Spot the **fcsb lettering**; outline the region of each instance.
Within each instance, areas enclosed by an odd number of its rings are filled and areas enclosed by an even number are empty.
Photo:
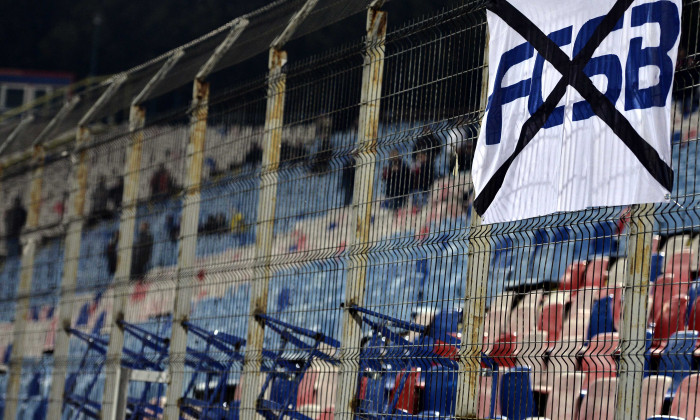
[[[592,57],[582,71],[589,77],[604,75],[607,79],[606,96],[614,105],[622,94],[622,82],[625,77],[624,98],[624,110],[643,109],[665,106],[671,87],[674,69],[673,62],[669,53],[673,48],[680,34],[680,23],[677,5],[669,1],[663,0],[657,2],[642,4],[631,9],[631,28],[651,23],[660,25],[660,38],[658,42],[646,42],[658,46],[642,48],[643,37],[635,37],[630,40],[627,60],[624,67],[618,55],[610,54]],[[487,145],[499,144],[501,140],[502,120],[502,106],[521,98],[528,97],[528,110],[531,115],[541,106],[544,100],[542,96],[542,73],[545,59],[537,53],[531,78],[506,86],[502,86],[504,77],[509,69],[533,57],[536,50],[528,43],[523,43],[508,51],[501,56],[496,73],[493,92],[488,101],[485,139]],[[573,40],[573,56],[578,55],[604,17],[602,16],[590,20],[583,25],[574,40],[572,26],[555,31],[547,36],[560,47],[570,45]],[[640,70],[648,66],[658,67],[659,79],[656,85],[640,89]],[[583,100],[573,105],[572,121],[583,121],[594,115],[590,105]],[[562,124],[564,119],[564,106],[559,106],[549,117],[543,128],[547,129]],[[622,17],[613,29],[613,33],[623,28]]]

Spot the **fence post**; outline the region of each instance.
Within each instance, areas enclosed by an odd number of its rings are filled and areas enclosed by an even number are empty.
[[[145,125],[146,112],[142,104],[157,85],[184,55],[183,50],[177,49],[169,58],[138,94],[133,99],[130,107],[129,122],[130,144],[124,170],[124,189],[120,216],[117,266],[113,281],[114,289],[114,297],[112,309],[109,342],[105,367],[106,378],[102,404],[102,418],[106,418],[116,410],[117,406],[113,398],[119,387],[119,375],[124,338],[123,331],[116,321],[124,319],[124,314],[128,301],[128,292],[138,201],[138,193],[143,144],[143,129]]]
[[[367,273],[367,252],[369,248],[374,177],[375,173],[380,104],[384,67],[387,14],[379,9],[384,1],[372,4],[368,10],[366,24],[367,36],[364,57],[357,145],[358,165],[355,176],[353,199],[354,215],[350,231],[352,235],[348,240],[350,254],[343,317],[343,326],[340,356],[341,366],[337,391],[335,417],[344,420],[351,420],[357,407],[356,395],[359,366],[359,348],[362,331],[362,323],[360,317],[350,309],[354,305],[364,305],[365,285]]]
[[[30,235],[26,249],[28,251],[22,254],[20,281],[17,293],[17,304],[15,316],[13,339],[13,351],[11,357],[11,366],[7,392],[9,402],[6,406],[4,418],[15,418],[17,408],[22,362],[25,351],[24,331],[26,327],[26,319],[28,314],[29,294],[30,294],[36,245],[37,233],[32,231],[37,230],[39,223],[39,214],[41,206],[41,193],[43,177],[44,156],[43,143],[48,137],[56,126],[70,113],[79,102],[80,98],[76,97],[65,103],[52,119],[42,130],[32,142],[35,166],[30,191],[30,207],[26,227]],[[30,117],[22,121],[18,127],[14,130],[0,149],[4,150],[34,118]]]
[[[246,385],[242,390],[240,415],[243,420],[253,420],[256,416],[257,398],[261,383],[260,369],[261,369],[264,334],[264,326],[255,316],[267,312],[268,288],[271,271],[270,263],[272,250],[278,176],[277,170],[279,164],[285,96],[286,75],[281,71],[287,60],[287,52],[270,48],[266,116],[265,120],[263,144],[263,157],[257,217],[255,252],[255,278],[251,290],[249,317],[243,369]]]
[[[245,19],[238,19],[226,37],[199,71],[194,82],[190,125],[190,141],[187,153],[187,175],[179,238],[179,248],[174,302],[169,364],[170,379],[166,391],[165,419],[179,420],[180,416],[179,408],[183,390],[187,339],[187,331],[183,324],[190,315],[194,276],[192,271],[195,262],[199,215],[200,211],[200,194],[203,158],[204,158],[210,89],[206,79],[215,66],[242,33],[249,22]]]
[[[460,368],[458,374],[458,382],[456,408],[456,419],[476,419],[478,408],[480,360],[483,338],[485,311],[485,303],[489,266],[491,225],[483,225],[481,218],[472,206],[472,215],[470,231],[468,237],[467,285],[465,289],[463,316],[462,340],[459,352]],[[480,101],[480,112],[485,112],[488,94],[489,70],[489,34],[487,26],[485,32],[485,38]]]
[[[109,98],[113,96],[126,79],[122,75],[112,79],[110,85],[81,119],[78,125],[77,130],[74,157],[67,217],[68,223],[65,240],[63,270],[59,301],[59,307],[56,315],[61,321],[57,323],[56,338],[54,349],[54,362],[47,414],[47,418],[61,418],[63,398],[67,368],[70,336],[68,330],[71,326],[72,307],[74,303],[83,226],[84,222],[83,218],[88,179],[88,159],[86,145],[90,139],[91,133],[87,125],[94,115]],[[77,96],[73,107],[77,104]]]
[[[272,275],[271,262],[278,179],[278,171],[283,123],[286,83],[286,76],[282,69],[287,61],[287,53],[282,49],[298,27],[313,9],[319,0],[306,0],[303,6],[293,15],[285,28],[272,42],[269,49],[266,112],[263,141],[263,156],[257,216],[256,232],[254,280],[251,289],[248,326],[242,376],[247,384],[242,388],[240,414],[242,420],[251,420],[256,419],[257,397],[262,384],[261,370],[264,335],[264,324],[257,319],[256,315],[266,313],[267,307],[269,281]]]
[[[13,347],[9,364],[9,377],[7,386],[4,419],[17,419],[18,400],[20,389],[20,381],[26,341],[26,324],[28,312],[34,261],[38,239],[36,230],[38,226],[41,203],[41,194],[45,155],[42,145],[35,145],[33,153],[33,167],[30,194],[30,200],[26,228],[28,232],[25,236],[27,243],[22,251],[21,263],[20,280],[16,296],[16,303],[13,333]]]
[[[620,344],[620,354],[615,419],[637,419],[640,415],[641,400],[642,396],[641,390],[644,373],[645,348],[647,317],[648,293],[650,278],[654,215],[654,204],[650,203],[632,206],[627,254],[627,275],[625,276],[623,313],[621,319]]]

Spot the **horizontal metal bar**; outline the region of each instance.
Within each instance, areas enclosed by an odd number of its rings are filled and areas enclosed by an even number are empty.
[[[131,370],[130,381],[144,382],[155,383],[168,383],[170,379],[170,375],[169,371],[161,371],[139,370]]]

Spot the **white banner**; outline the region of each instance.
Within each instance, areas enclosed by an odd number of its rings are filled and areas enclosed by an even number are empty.
[[[671,154],[671,90],[680,35],[681,0],[557,0],[492,0],[488,5],[489,45],[489,99],[476,149],[472,173],[476,195],[475,208],[485,223],[507,222],[562,211],[573,211],[591,207],[667,201],[672,187]]]

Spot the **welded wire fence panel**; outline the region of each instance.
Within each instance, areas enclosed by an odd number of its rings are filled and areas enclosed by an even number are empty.
[[[93,418],[118,394],[105,396],[105,373],[116,366],[164,375],[166,382],[130,381],[124,390],[128,418],[157,418],[166,406],[167,375],[184,377],[175,393],[182,418],[269,418],[324,419],[351,414],[360,418],[443,417],[585,419],[609,418],[624,401],[638,401],[641,420],[660,414],[697,418],[700,247],[697,182],[700,107],[699,1],[684,2],[681,42],[672,97],[672,162],[674,187],[667,205],[594,208],[481,227],[472,210],[471,162],[485,107],[487,17],[482,2],[464,2],[413,23],[398,23],[379,41],[358,42],[314,57],[293,57],[281,73],[230,86],[212,83],[205,124],[191,117],[199,110],[176,106],[148,120],[144,129],[126,123],[131,100],[157,71],[163,58],[140,68],[126,87],[89,121],[90,139],[76,151],[70,142],[33,153],[26,145],[52,118],[44,115],[11,152],[24,160],[4,168],[0,179],[3,259],[0,277],[0,402],[18,401],[17,418],[45,418],[53,369],[65,366],[61,416],[65,419]],[[245,32],[216,68],[237,64],[268,45],[304,2],[276,3],[248,16],[255,31]],[[222,29],[185,48],[185,62],[145,97],[153,100],[191,81],[228,31]],[[31,273],[21,366],[19,393],[5,394],[22,273]],[[80,246],[74,287],[63,289],[67,228],[79,229]],[[70,134],[105,86],[91,92],[50,137]],[[362,1],[315,6],[313,16],[333,9],[333,21],[366,7]],[[78,224],[69,218],[70,196],[86,202]],[[120,356],[107,360],[107,350],[116,333],[125,337]],[[71,182],[81,161],[87,166],[85,194]],[[71,335],[66,354],[52,354],[56,333]],[[244,392],[255,393],[255,411],[240,409]],[[22,212],[38,205],[33,227],[26,230]],[[184,329],[187,343],[173,354],[171,338]],[[194,152],[198,130],[206,126],[202,156]],[[68,322],[59,325],[59,301],[71,308]],[[326,24],[314,20],[304,23],[300,33],[312,32]],[[195,226],[184,226],[186,213],[196,207]],[[135,203],[123,201],[129,188],[136,188]],[[261,328],[261,349],[249,344]],[[195,172],[202,157],[201,178],[187,179]],[[349,405],[341,406],[337,399],[349,396]]]

